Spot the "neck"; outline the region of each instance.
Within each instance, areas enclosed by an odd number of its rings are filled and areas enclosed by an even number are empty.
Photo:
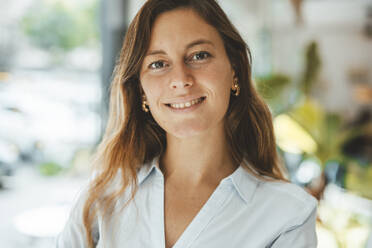
[[[238,167],[233,161],[229,151],[225,133],[223,128],[219,128],[214,130],[209,130],[197,136],[183,139],[167,134],[167,148],[160,160],[160,166],[164,174],[166,181],[180,182],[181,183],[195,186],[205,184],[218,184],[220,180],[229,175]]]

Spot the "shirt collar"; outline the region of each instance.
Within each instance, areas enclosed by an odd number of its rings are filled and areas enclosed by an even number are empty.
[[[223,182],[224,180],[232,182],[233,186],[239,195],[243,200],[246,204],[250,203],[259,184],[260,180],[250,172],[249,173],[249,169],[248,169],[250,165],[248,161],[244,160],[243,161],[240,165],[231,175],[221,181]]]
[[[260,180],[251,173],[248,169],[250,165],[247,160],[243,160],[239,167],[230,175],[226,178],[222,179],[221,184],[227,183],[227,184],[231,183],[237,192],[244,202],[248,204],[252,199],[257,187],[259,184]],[[153,160],[143,165],[138,173],[138,184],[141,185],[151,173],[153,170],[157,170],[158,172],[162,173],[159,167],[159,156],[156,156]]]
[[[157,169],[160,173],[161,171],[159,167],[159,156],[157,156],[153,158],[153,160],[143,165],[140,169],[138,173],[138,184],[140,185],[149,175],[154,169]]]

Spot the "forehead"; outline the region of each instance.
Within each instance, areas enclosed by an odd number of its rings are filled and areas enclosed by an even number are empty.
[[[223,45],[222,40],[217,30],[206,22],[198,13],[191,9],[182,8],[180,9],[173,10],[163,13],[157,17],[152,28],[150,44],[150,49],[155,49],[162,46],[177,45],[177,46],[190,43],[196,39],[206,39],[212,41],[216,45]]]

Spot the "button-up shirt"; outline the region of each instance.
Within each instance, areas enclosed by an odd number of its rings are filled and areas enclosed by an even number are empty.
[[[267,181],[257,178],[245,169],[246,165],[242,163],[232,174],[222,179],[213,193],[178,239],[172,248],[245,248],[314,248],[318,245],[315,229],[317,201],[300,187],[288,182],[276,181]],[[159,160],[157,156],[152,162],[143,165],[138,173],[138,190],[133,201],[119,211],[114,211],[109,219],[104,221],[99,215],[93,229],[93,235],[98,248],[165,248],[164,213],[164,177],[159,167]],[[57,238],[56,242],[58,248],[78,248],[87,247],[82,222],[82,207],[86,198],[86,194],[82,193],[77,202],[64,229]],[[124,194],[118,203],[125,202],[129,194]]]

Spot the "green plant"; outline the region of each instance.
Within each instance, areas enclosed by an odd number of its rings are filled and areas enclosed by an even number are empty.
[[[263,97],[270,107],[274,115],[277,115],[287,109],[289,105],[289,99],[286,93],[288,93],[288,87],[291,83],[291,79],[288,75],[282,74],[271,74],[261,77],[257,77],[255,81],[255,85],[258,92]]]
[[[313,154],[321,161],[322,166],[325,166],[326,162],[331,159],[344,160],[341,151],[341,146],[345,141],[349,135],[348,130],[342,130],[342,118],[338,114],[326,112],[321,106],[314,101],[306,97],[306,100],[288,113],[288,115],[298,123],[312,138],[316,144],[317,148]]]
[[[314,40],[307,45],[305,52],[305,57],[304,68],[302,74],[295,90],[299,92],[296,104],[294,104],[289,108],[286,109],[286,114],[302,128],[312,139],[315,142],[316,146],[312,154],[305,154],[305,155],[317,157],[323,166],[325,166],[327,160],[333,159],[340,160],[344,159],[341,153],[341,146],[349,134],[342,129],[342,120],[341,116],[335,113],[329,113],[311,97],[310,93],[312,89],[317,81],[318,76],[321,66],[321,61],[317,43]],[[277,91],[278,95],[284,89],[280,89],[270,93],[273,94]],[[266,81],[266,84],[271,81]],[[275,81],[280,82],[280,80]],[[282,83],[281,85],[286,85]]]
[[[43,163],[39,165],[38,164],[38,168],[40,173],[41,174],[45,176],[53,176],[59,174],[63,169],[64,168],[60,165],[54,162],[45,162],[47,163]]]
[[[97,12],[97,1],[92,2],[91,6],[86,6],[79,8],[72,8],[67,6],[63,1],[59,0],[60,1],[37,2],[30,8],[21,21],[21,27],[24,32],[29,38],[33,44],[41,48],[56,51],[68,51],[80,46],[89,45],[89,44],[98,42],[98,26],[96,22]]]
[[[304,69],[303,74],[300,81],[300,86],[302,91],[305,96],[309,96],[311,90],[314,84],[317,80],[320,71],[321,65],[321,61],[318,49],[318,45],[314,40],[307,45],[305,55],[305,65]]]

